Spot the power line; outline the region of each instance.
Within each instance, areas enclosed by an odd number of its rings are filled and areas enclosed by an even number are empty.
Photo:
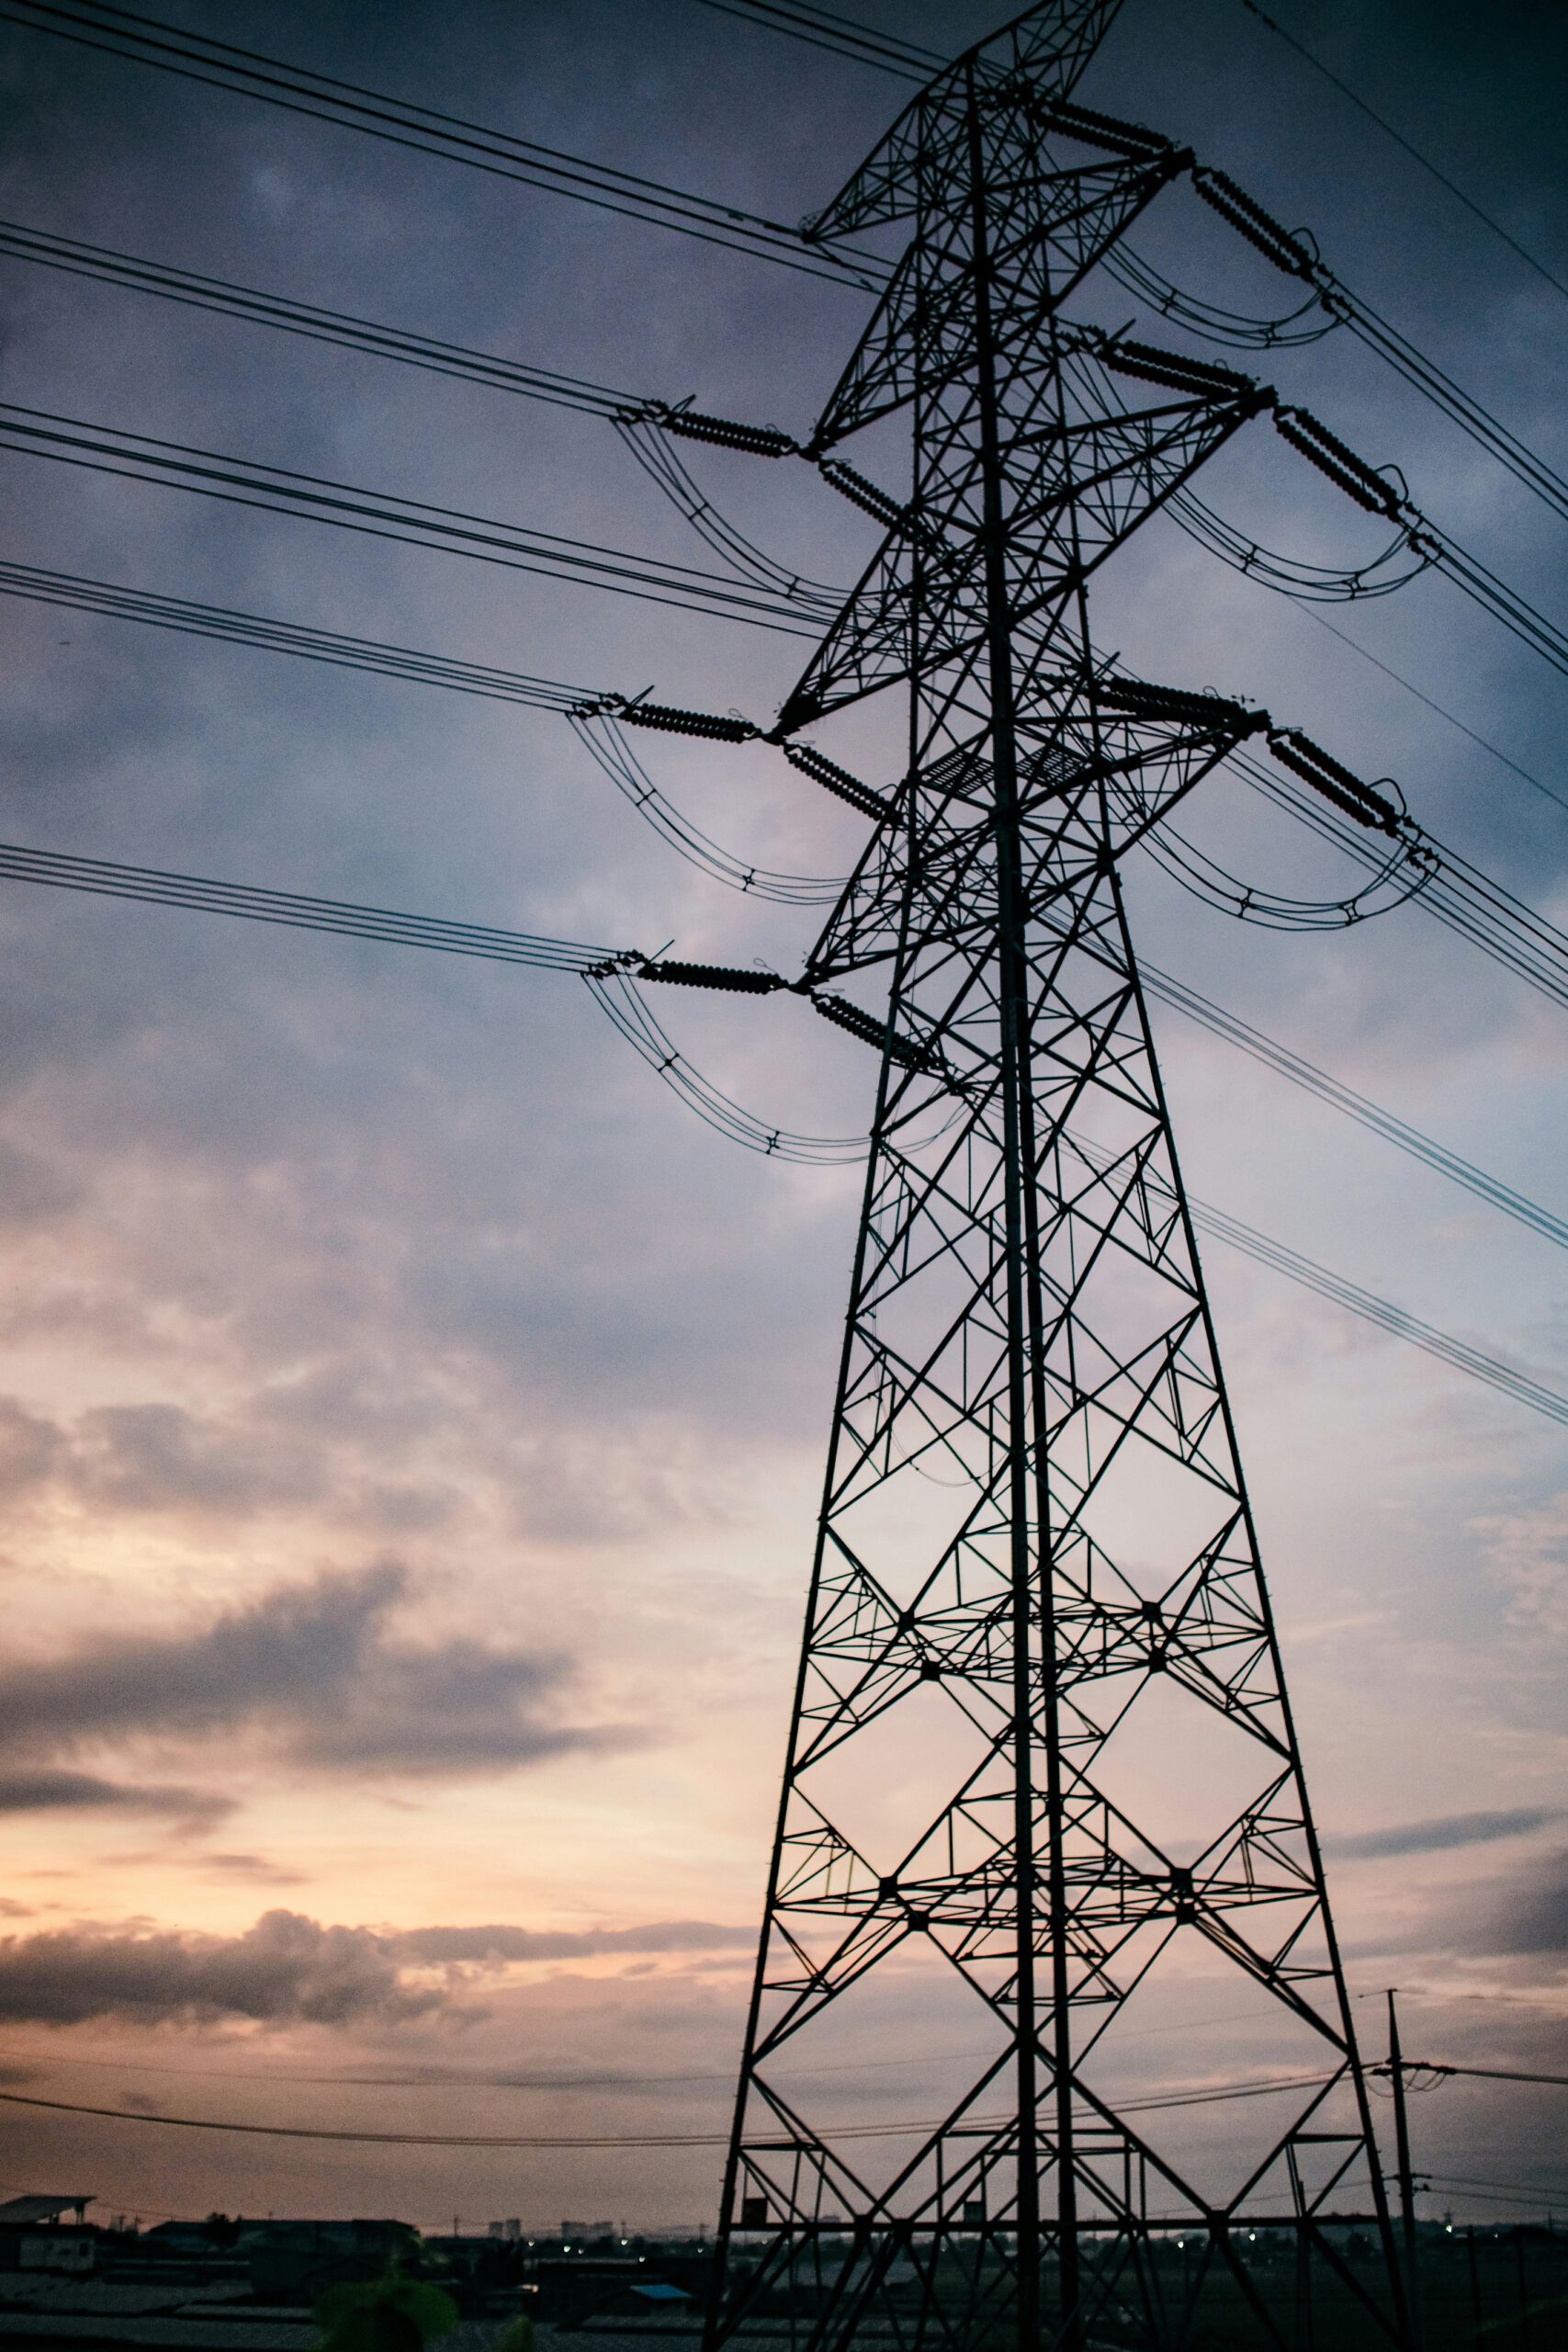
[[[455,553],[506,568],[605,587],[637,598],[799,636],[815,636],[813,626],[783,595],[730,578],[537,530],[528,530],[445,506],[406,499],[50,413],[0,403],[0,447],[299,519],[322,522],[369,536]]]
[[[344,2128],[272,2124],[168,2115],[65,2101],[0,2089],[0,2101],[28,2108],[162,2127],[291,2139],[385,2145],[512,2150],[714,2147],[728,2144],[728,2132],[710,2132],[570,2135],[551,2134],[479,2134],[353,2130]],[[1166,2095],[1127,2104],[1129,2112],[1200,2106],[1321,2086],[1322,2076],[1311,2075],[1220,2086],[1195,2093]],[[865,2140],[900,2137],[931,2130],[932,2118],[894,2122],[842,2124],[827,2135],[835,2140]],[[992,2128],[1002,2119],[975,2119],[976,2124]]]
[[[516,966],[584,975],[639,958],[634,953],[395,910],[0,842],[0,878],[243,919],[401,946],[412,946]]]
[[[658,401],[525,363],[288,298],[0,220],[0,254],[164,299],[498,390],[608,418],[619,425],[632,453],[716,549],[765,589],[789,589],[793,576],[751,548],[716,512],[679,468],[679,481],[671,481],[672,456],[666,450],[662,464],[650,463],[646,435],[631,429],[643,420],[657,423]],[[1568,808],[1567,799],[1339,628],[1308,601],[1309,616],[1555,805]],[[811,601],[834,593],[812,588]]]
[[[425,547],[437,547],[510,568],[587,582],[652,602],[710,613],[794,636],[815,636],[814,625],[784,594],[687,567],[653,561],[547,533],[531,533],[449,508],[374,493],[337,482],[42,412],[0,404],[0,447],[257,508]],[[1449,868],[1464,867],[1462,890],[1442,873],[1421,896],[1489,952],[1568,1004],[1568,938],[1472,867],[1445,853]],[[1270,782],[1278,798],[1322,830],[1333,831],[1318,803]],[[1365,862],[1365,842],[1341,824],[1336,835]],[[1533,936],[1524,950],[1508,933],[1521,929]],[[1478,892],[1486,903],[1479,918],[1469,902]],[[1257,767],[1238,754],[1236,763],[1257,779]],[[1551,944],[1547,961],[1541,961],[1541,942]]]
[[[475,925],[8,844],[0,844],[0,878],[199,911],[527,967],[571,972],[585,978],[628,1041],[707,1124],[747,1147],[784,1159],[822,1165],[862,1156],[865,1138],[797,1136],[760,1122],[714,1088],[673,1048],[626,976],[646,960],[635,951],[606,949]],[[1374,1325],[1551,1419],[1568,1424],[1568,1399],[1511,1366],[1433,1327],[1207,1203],[1190,1201],[1194,1221],[1216,1238]],[[614,982],[629,1006],[606,994]],[[1091,1160],[1098,1150],[1085,1142],[1080,1147]]]
[[[1568,1427],[1568,1398],[1510,1365],[1460,1340],[1208,1204],[1190,1195],[1193,1222],[1201,1229],[1367,1321],[1554,1420]]]
[[[1195,1227],[1393,1337],[1400,1338],[1427,1353],[1551,1419],[1568,1427],[1568,1398],[1509,1364],[1435,1327],[1190,1193],[1187,1200]],[[1080,1137],[1077,1148],[1092,1165],[1105,1170],[1114,1166],[1114,1154]]]
[[[1568,797],[1517,762],[1331,621],[1315,606],[1306,604],[1303,609],[1321,627],[1466,737],[1473,744],[1558,807],[1568,811]]]
[[[1409,903],[1425,910],[1559,1005],[1568,1009],[1568,935],[1443,844],[1434,844],[1439,854],[1437,870]],[[1230,754],[1230,763],[1250,786],[1363,866],[1373,870],[1382,862],[1362,830],[1342,820],[1315,795],[1240,751]]]
[[[85,611],[173,631],[274,652],[564,715],[604,698],[599,691],[532,677],[525,673],[214,605],[0,560],[0,594],[69,610]]]
[[[1148,992],[1348,1117],[1559,1247],[1568,1247],[1568,1222],[1508,1187],[1282,1045],[1158,967],[1145,962],[1140,968]]]
[[[702,4],[754,25],[766,27],[905,78],[924,84],[952,63],[950,56],[873,29],[862,24],[799,0],[700,0]]]
[[[646,405],[635,397],[583,379],[312,304],[8,221],[0,220],[0,258],[29,262],[69,274],[459,379],[491,389],[610,417]]]
[[[819,8],[790,4],[790,0],[701,0],[701,4],[732,17],[785,34],[831,54],[871,65],[904,79],[922,85],[952,61],[933,51],[885,36]]]
[[[1366,102],[1311,51],[1257,5],[1257,0],[1241,0],[1241,5],[1322,76],[1459,202],[1514,252],[1516,255],[1559,293],[1568,299],[1568,285],[1558,278],[1504,227]]]
[[[576,198],[615,213],[645,220],[832,282],[874,292],[887,275],[875,256],[807,241],[791,226],[408,102],[94,0],[5,0],[0,17],[98,51],[509,180]]]
[[[1425,2061],[1406,2061],[1406,2067],[1443,2076],[1461,2076],[1517,2083],[1568,2087],[1568,2075],[1437,2064]]]
[[[0,592],[68,609],[85,610],[238,644],[569,716],[616,701],[610,693],[378,642],[0,560]],[[1568,1223],[1157,967],[1144,966],[1150,992],[1244,1052],[1556,1245],[1568,1247]],[[688,828],[675,812],[675,826],[659,829],[685,853]],[[645,815],[651,786],[640,791],[615,780]],[[725,852],[726,864],[743,878],[755,871]]]

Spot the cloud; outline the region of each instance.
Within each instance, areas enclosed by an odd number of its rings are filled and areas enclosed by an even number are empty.
[[[1568,1638],[1568,1491],[1532,1510],[1479,1519],[1472,1525],[1487,1541],[1489,1566],[1507,1594],[1508,1620],[1538,1644],[1554,1644]]]
[[[220,1878],[277,1885],[304,1883],[304,1873],[283,1868],[264,1856],[244,1852],[208,1852],[193,1858],[193,1865],[204,1872]]]
[[[430,1983],[426,1972],[462,1961],[501,1967],[519,1961],[583,1957],[606,1951],[647,1953],[751,1944],[755,1930],[698,1922],[669,1921],[617,1929],[551,1932],[502,1924],[467,1928],[439,1926],[390,1934],[362,1927],[325,1926],[299,1913],[275,1908],[244,1932],[231,1937],[90,1926],[0,1938],[0,2021],[70,2025],[108,2016],[144,2025],[201,2025],[238,2017],[268,2025],[358,2026],[369,2022],[400,2023],[459,2007],[450,1985]],[[210,1859],[248,1865],[257,1858],[238,1855]]]
[[[269,2024],[306,2023],[328,2026],[406,2020],[445,2005],[444,1993],[405,1986],[383,1940],[366,1928],[326,1927],[295,1913],[275,1909],[237,1937],[73,1929],[0,1939],[0,2020],[66,2024],[111,2016],[144,2024],[195,2024],[238,2017]]]
[[[653,1953],[682,1951],[705,1951],[755,1945],[755,1927],[727,1927],[705,1922],[673,1921],[622,1929],[538,1931],[508,1925],[465,1927],[438,1926],[406,1931],[391,1939],[392,1949],[408,1959],[426,1963],[536,1961],[588,1957],[613,1952]]]
[[[1568,1963],[1568,1849],[1555,1851],[1538,1865],[1518,1874],[1488,1907],[1484,1917],[1470,1928],[1463,1939],[1466,1948],[1487,1955],[1555,1959]]]
[[[319,1502],[329,1484],[319,1431],[282,1432],[266,1426],[254,1432],[218,1418],[204,1419],[164,1400],[93,1408],[69,1424],[47,1419],[11,1396],[0,1400],[0,1495],[15,1498],[50,1488],[99,1510],[135,1511],[221,1511],[227,1515]]]
[[[0,1814],[82,1809],[112,1809],[176,1817],[192,1825],[213,1822],[232,1809],[231,1802],[219,1795],[179,1785],[119,1783],[91,1774],[62,1769],[44,1769],[33,1771],[0,1772]]]
[[[254,1725],[290,1761],[309,1769],[437,1775],[504,1769],[570,1750],[626,1742],[625,1730],[563,1722],[558,1707],[571,1668],[560,1654],[456,1638],[423,1645],[397,1641],[387,1623],[410,1589],[406,1572],[393,1563],[279,1588],[188,1633],[96,1639],[57,1658],[19,1662],[0,1669],[0,1750],[22,1761],[55,1759],[85,1744],[152,1735],[197,1736]],[[18,1804],[132,1804],[138,1798],[83,1775],[33,1771],[17,1776]],[[141,1809],[187,1810],[172,1802]]]
[[[1530,1834],[1562,1818],[1557,1810],[1522,1808],[1510,1811],[1479,1812],[1438,1818],[1360,1833],[1324,1838],[1325,1853],[1341,1860],[1392,1858],[1475,1845]]]

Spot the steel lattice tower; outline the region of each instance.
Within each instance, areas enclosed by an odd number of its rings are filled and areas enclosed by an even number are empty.
[[[1134,402],[1105,398],[1107,346],[1057,307],[1187,159],[1164,141],[1075,110],[1067,96],[1113,12],[1113,0],[1048,0],[935,78],[815,225],[823,236],[908,224],[910,241],[807,453],[887,526],[885,541],[784,707],[777,739],[890,686],[908,694],[908,768],[807,965],[807,982],[873,989],[884,1054],[784,1782],[724,2196],[710,2348],[754,2327],[826,2350],[862,2334],[913,2346],[1387,2343],[1405,2340],[1380,2167],[1235,1432],[1125,914],[1118,863],[1258,720],[1239,704],[1126,681],[1091,649],[1088,589],[1097,568],[1258,409],[1255,388],[1224,370],[1114,347]],[[1193,1973],[1227,1975],[1275,2038],[1292,2085],[1230,2169],[1126,2098],[1118,2029]],[[977,2050],[957,2092],[929,2095],[941,2118],[901,2138],[844,2128],[841,2067],[907,1997],[911,1971],[959,1996]],[[871,426],[877,465],[907,422],[913,440],[908,498],[885,493],[829,452]],[[1188,1808],[1180,1837],[1150,1821],[1137,1793],[1165,1784]],[[1372,2259],[1350,2262],[1329,2216],[1371,2216]],[[1266,2217],[1283,2253],[1267,2281],[1239,2244]],[[1069,169],[1051,153],[1076,116],[1102,153]],[[1219,2298],[1233,2333],[1209,2336]]]

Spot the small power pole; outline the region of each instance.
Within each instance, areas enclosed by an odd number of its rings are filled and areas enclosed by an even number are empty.
[[[1404,2064],[1399,2034],[1394,1988],[1389,1988],[1386,1995],[1389,2024],[1389,2062],[1394,2109],[1396,2165],[1411,2335],[1416,2352],[1420,2352],[1422,2339],[1414,2173],[1412,2165]]]

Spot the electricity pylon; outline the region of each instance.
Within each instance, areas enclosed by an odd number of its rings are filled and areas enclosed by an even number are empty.
[[[831,999],[884,1047],[808,1612],[723,2204],[710,2349],[755,2328],[828,2351],[861,2335],[912,2346],[1183,2346],[1197,2338],[1296,2346],[1404,2342],[1406,2328],[1366,2094],[1226,1393],[1123,905],[1119,862],[1261,718],[1238,704],[1126,680],[1092,650],[1088,590],[1100,567],[1268,398],[1240,376],[1070,326],[1058,306],[1188,158],[1160,137],[1074,107],[1068,95],[1113,11],[1112,0],[1048,0],[933,79],[809,233],[831,238],[908,223],[910,242],[806,453],[886,526],[886,539],[784,707],[775,737],[829,782],[836,772],[797,730],[890,686],[908,695],[908,765],[807,965],[806,986],[875,989],[875,1014]],[[1190,2105],[1138,2104],[1143,2033],[1168,2030],[1222,1979],[1219,2016],[1247,2010],[1232,2043],[1287,2082],[1206,2141]],[[931,2076],[924,2121],[890,2130],[847,2100],[845,2068],[870,2055]],[[908,494],[887,492],[833,453],[868,427],[883,470],[897,417],[911,430]],[[1191,2068],[1228,2072],[1219,2044],[1190,2041]],[[1136,385],[1132,407],[1106,396],[1108,366]],[[1071,167],[1055,159],[1065,138],[1096,151]]]

